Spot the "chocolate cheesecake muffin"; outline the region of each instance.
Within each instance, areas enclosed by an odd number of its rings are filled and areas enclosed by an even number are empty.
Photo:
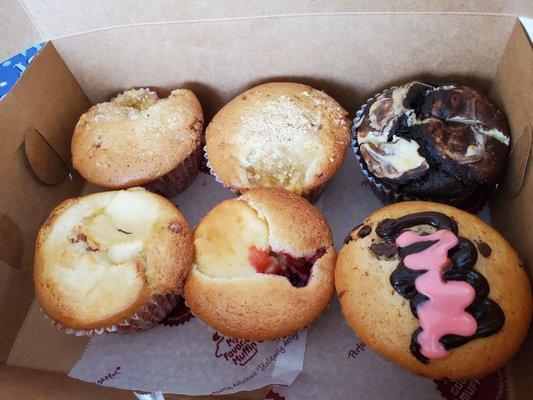
[[[471,88],[465,86],[451,85],[437,87],[418,82],[411,82],[405,85],[388,89],[368,101],[358,112],[354,121],[352,144],[358,161],[365,174],[372,184],[374,190],[385,204],[397,201],[415,199],[435,201],[470,210],[480,209],[494,190],[503,170],[509,153],[511,137],[506,117],[483,95]]]
[[[532,313],[532,299],[530,283],[516,253],[499,233],[472,214],[444,204],[418,201],[410,201],[390,205],[375,212],[349,234],[339,254],[335,271],[335,283],[343,313],[349,325],[368,346],[389,360],[418,374],[436,379],[448,378],[455,380],[484,376],[503,366],[519,349],[527,333]]]

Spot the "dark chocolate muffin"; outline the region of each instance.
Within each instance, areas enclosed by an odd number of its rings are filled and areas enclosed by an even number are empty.
[[[505,116],[484,96],[475,90],[465,86],[450,85],[437,87],[417,82],[411,82],[405,85],[388,89],[372,98],[358,111],[354,123],[352,143],[358,160],[366,176],[373,184],[373,188],[384,203],[413,199],[436,201],[473,211],[482,208],[494,190],[503,170],[509,152],[510,142],[510,132]]]

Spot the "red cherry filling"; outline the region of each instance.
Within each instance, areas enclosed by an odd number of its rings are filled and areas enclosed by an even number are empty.
[[[302,257],[295,257],[285,252],[269,252],[261,250],[254,246],[249,248],[249,263],[260,273],[271,274],[285,276],[294,287],[302,287],[306,286],[309,280],[312,268],[315,262],[326,253],[326,248],[320,248],[310,255]]]

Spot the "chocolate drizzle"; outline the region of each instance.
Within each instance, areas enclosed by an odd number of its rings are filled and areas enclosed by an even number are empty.
[[[445,281],[465,281],[473,287],[476,293],[475,298],[466,310],[477,320],[477,331],[472,335],[467,337],[456,335],[444,335],[440,340],[446,350],[455,348],[475,339],[489,336],[496,333],[504,326],[505,316],[499,305],[487,297],[490,291],[489,283],[479,272],[474,270],[478,257],[478,252],[475,245],[468,239],[459,236],[459,243],[449,251],[448,256],[453,264],[442,274]],[[435,241],[426,241],[397,249],[401,260],[398,266],[391,274],[390,281],[395,290],[403,297],[410,300],[410,305],[413,315],[417,318],[417,307],[429,298],[417,292],[415,285],[416,278],[427,271],[409,269],[404,264],[403,260],[407,255],[417,253],[426,249],[435,243]],[[377,235],[388,242],[393,242],[404,230],[419,225],[430,225],[439,230],[444,229],[452,232],[457,235],[458,231],[457,223],[451,218],[441,213],[433,212],[422,212],[404,216],[397,219],[386,219],[380,222],[376,228]],[[410,348],[413,355],[425,365],[430,361],[421,353],[417,338],[422,329],[419,328],[413,332]]]

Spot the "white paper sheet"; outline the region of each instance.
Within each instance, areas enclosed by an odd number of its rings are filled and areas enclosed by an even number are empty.
[[[290,385],[302,370],[305,352],[306,330],[278,341],[250,342],[228,338],[217,333],[192,316],[182,302],[167,321],[152,329],[137,334],[117,335],[111,334],[92,338],[82,358],[70,372],[68,376],[107,386],[125,389],[185,394],[226,394],[246,390],[251,390],[273,384]],[[214,180],[212,176],[200,173],[192,185],[184,192],[172,199],[193,227],[216,203],[235,195]]]
[[[168,320],[176,326],[160,326],[139,334],[108,335],[92,339],[83,357],[69,375],[76,378],[108,386],[145,391],[161,391],[165,393],[194,394],[231,393],[273,385],[291,385],[274,387],[267,394],[267,400],[326,399],[440,399],[507,399],[507,374],[502,370],[485,379],[454,383],[433,381],[419,377],[387,361],[365,346],[345,323],[336,298],[322,317],[288,344],[283,341],[257,343],[252,351],[243,343],[237,351],[238,342],[215,336],[215,332],[190,315],[183,306]],[[336,247],[340,248],[346,235],[369,214],[382,206],[366,184],[350,150],[348,158],[329,186],[317,205],[327,218],[333,232]],[[207,175],[201,173],[191,186],[173,199],[192,225],[196,224],[201,217],[218,202],[234,195]],[[231,350],[247,363],[241,367],[225,357]],[[485,210],[483,214],[486,220],[489,213]],[[483,397],[471,397],[476,393]]]

